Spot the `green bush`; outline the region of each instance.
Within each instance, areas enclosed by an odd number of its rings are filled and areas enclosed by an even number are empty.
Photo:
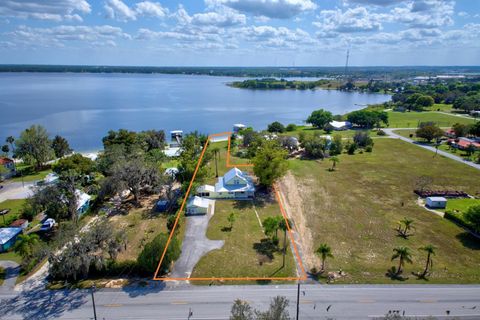
[[[379,136],[385,136],[386,135],[385,131],[381,130],[378,130],[376,134]]]
[[[168,234],[161,233],[154,238],[150,243],[146,244],[144,248],[139,255],[137,261],[138,266],[141,272],[145,274],[152,275],[156,270],[168,240]],[[169,245],[163,260],[159,271],[159,275],[167,273],[169,270],[171,263],[179,257],[181,252],[180,244],[176,237],[173,237]]]
[[[368,152],[372,152],[373,148],[372,145],[368,145],[367,147],[366,145],[365,151]]]
[[[288,132],[295,131],[297,128],[298,127],[294,124],[288,124],[286,127],[286,131]]]
[[[446,210],[444,216],[444,218],[454,222],[460,225],[468,228],[469,226],[462,218],[462,217],[457,214],[454,213],[450,210]]]

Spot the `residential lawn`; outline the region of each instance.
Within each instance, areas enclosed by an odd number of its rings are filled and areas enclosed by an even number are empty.
[[[31,167],[25,166],[23,168],[19,165],[17,165],[18,170],[21,170],[23,175],[23,179],[20,175],[20,177],[15,177],[11,179],[9,179],[9,181],[16,182],[23,182],[21,181],[27,182],[43,180],[48,174],[52,172],[50,168],[36,172],[31,169]]]
[[[0,260],[8,260],[13,261],[19,264],[21,263],[22,259],[19,255],[12,251],[7,252],[1,253],[0,254]]]
[[[455,212],[464,213],[469,207],[480,204],[480,199],[464,198],[460,198],[462,199],[448,199],[447,203],[447,207],[443,211],[449,210],[453,212]]]
[[[474,118],[465,118],[464,116],[454,115],[448,115],[443,113],[435,112],[402,112],[388,111],[389,119],[389,128],[417,128],[419,123],[420,122],[424,122],[431,121],[437,123],[441,127],[451,127],[453,124],[458,123],[469,124],[474,122]]]
[[[442,104],[434,104],[433,106],[426,108],[425,107],[425,111],[437,111],[451,113],[457,110],[453,109],[453,105],[451,104],[446,104],[440,103]]]
[[[285,266],[282,268],[282,253],[272,249],[262,240],[267,238],[263,232],[255,213],[256,209],[262,222],[267,217],[281,214],[278,204],[274,201],[265,203],[246,201],[217,200],[215,206],[215,215],[211,218],[207,231],[207,237],[212,240],[224,240],[225,244],[221,249],[212,251],[200,259],[194,270],[191,277],[288,277],[295,276],[295,264],[288,240]],[[236,214],[236,220],[231,231],[228,229],[230,225],[226,218],[232,212]],[[279,246],[283,247],[284,234],[279,230]],[[263,256],[264,262],[259,264]]]
[[[297,126],[296,130],[288,132],[285,132],[279,135],[292,136],[296,137],[298,138],[301,132],[308,135],[309,134],[319,133],[321,135],[329,135],[333,137],[335,135],[339,135],[343,137],[341,138],[352,138],[357,130],[350,130],[336,131],[326,132],[325,130],[316,128],[311,126]],[[375,134],[376,133],[372,131],[371,134],[374,138]]]
[[[6,200],[2,202],[0,202],[0,211],[4,209],[10,209],[10,212],[3,217],[0,217],[0,227],[2,227],[9,226],[12,222],[20,217],[20,213],[23,206],[26,200],[24,199],[16,199],[14,200]],[[4,224],[4,219],[2,218],[5,218],[5,222]]]
[[[328,161],[290,160],[291,174],[286,176],[281,183],[281,188],[304,240],[306,244],[302,247],[308,268],[319,267],[320,262],[313,252],[323,242],[331,246],[335,258],[327,260],[328,271],[344,270],[348,275],[335,282],[340,283],[402,283],[385,276],[387,270],[399,261],[390,261],[393,248],[400,246],[409,246],[413,255],[413,264],[406,264],[404,275],[407,283],[480,283],[480,242],[452,222],[442,218],[417,205],[417,197],[413,193],[415,181],[419,176],[427,175],[434,178],[432,188],[462,190],[473,195],[480,193],[480,171],[442,156],[432,158],[431,152],[400,140],[377,139],[372,153],[350,155],[342,154],[336,172],[327,171],[332,164]],[[433,273],[429,281],[419,280],[410,273],[423,270],[426,254],[417,248],[431,243],[438,248],[434,258]],[[395,229],[399,221],[406,216],[414,220],[414,235],[407,240],[398,237]]]

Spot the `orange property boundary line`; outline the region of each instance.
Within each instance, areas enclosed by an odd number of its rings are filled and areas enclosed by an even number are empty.
[[[185,278],[180,278],[158,277],[158,273],[159,271],[167,250],[177,226],[180,216],[182,213],[189,195],[197,173],[211,138],[228,135],[228,147],[226,163],[226,167],[253,167],[253,164],[230,164],[231,131],[209,135],[202,151],[198,162],[186,193],[179,210],[178,210],[174,225],[170,234],[154,275],[153,280],[162,281],[231,281],[255,281],[262,280],[293,281],[306,280],[307,276],[293,236],[292,229],[289,224],[285,209],[284,208],[280,194],[275,186],[273,186],[275,197],[279,205],[281,213],[285,220],[289,237],[293,247],[295,255],[300,267],[302,275],[299,277],[207,277]]]

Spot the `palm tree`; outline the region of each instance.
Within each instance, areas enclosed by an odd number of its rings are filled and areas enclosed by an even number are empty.
[[[427,258],[425,268],[421,276],[424,277],[427,275],[433,266],[433,260],[431,257],[432,255],[436,255],[435,254],[436,247],[430,244],[420,248],[420,250],[425,251],[427,254]]]
[[[217,154],[219,154],[220,148],[216,146],[212,148],[212,150],[214,154],[215,163],[216,177],[220,176],[218,174]]]
[[[19,254],[22,258],[26,259],[32,256],[33,251],[33,247],[39,243],[39,238],[37,234],[23,234],[18,237],[14,247],[14,251]]]
[[[332,156],[330,159],[331,163],[332,161],[332,166],[331,171],[334,171],[336,166],[336,164],[340,162],[339,158],[335,156]]]
[[[411,234],[408,233],[413,227],[414,220],[406,217],[405,218],[399,221],[399,225],[397,230],[400,236],[405,237],[403,238],[408,238]],[[402,227],[403,225],[403,229]]]
[[[327,257],[333,258],[333,255],[331,251],[331,247],[327,244],[323,243],[322,242],[315,252],[316,254],[320,256],[322,261],[320,273],[325,271],[325,262]]]
[[[288,225],[287,227],[287,221],[284,219],[282,219],[279,223],[278,225],[279,229],[284,231],[284,235],[283,254],[283,262],[282,266],[286,265],[285,264],[286,249],[287,243],[287,233],[288,227],[289,225],[290,227],[291,223],[292,222],[288,221]]]
[[[230,224],[230,230],[234,229],[233,228],[233,223],[235,222],[236,218],[236,217],[235,213],[232,212],[227,218],[227,220]]]
[[[410,263],[412,263],[411,254],[410,249],[407,247],[398,247],[393,249],[394,253],[392,256],[391,261],[392,261],[398,258],[399,260],[399,265],[397,270],[396,275],[398,275],[402,273],[402,267],[404,266],[405,262]]]

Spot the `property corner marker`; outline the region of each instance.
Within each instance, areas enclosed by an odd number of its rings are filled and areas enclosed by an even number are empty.
[[[201,153],[192,178],[189,184],[187,191],[179,209],[177,212],[173,228],[170,233],[153,278],[153,280],[162,281],[260,281],[264,280],[269,281],[293,281],[306,280],[307,276],[294,239],[292,227],[289,224],[286,212],[284,208],[282,198],[276,186],[273,186],[274,193],[282,214],[286,222],[288,232],[295,256],[300,268],[301,275],[297,277],[198,277],[180,278],[158,277],[158,274],[169,245],[174,234],[179,220],[191,191],[192,186],[203,159],[208,146],[212,138],[217,137],[228,136],[228,148],[226,160],[226,167],[253,167],[253,164],[230,164],[231,142],[231,136],[232,132],[223,132],[209,135]]]

